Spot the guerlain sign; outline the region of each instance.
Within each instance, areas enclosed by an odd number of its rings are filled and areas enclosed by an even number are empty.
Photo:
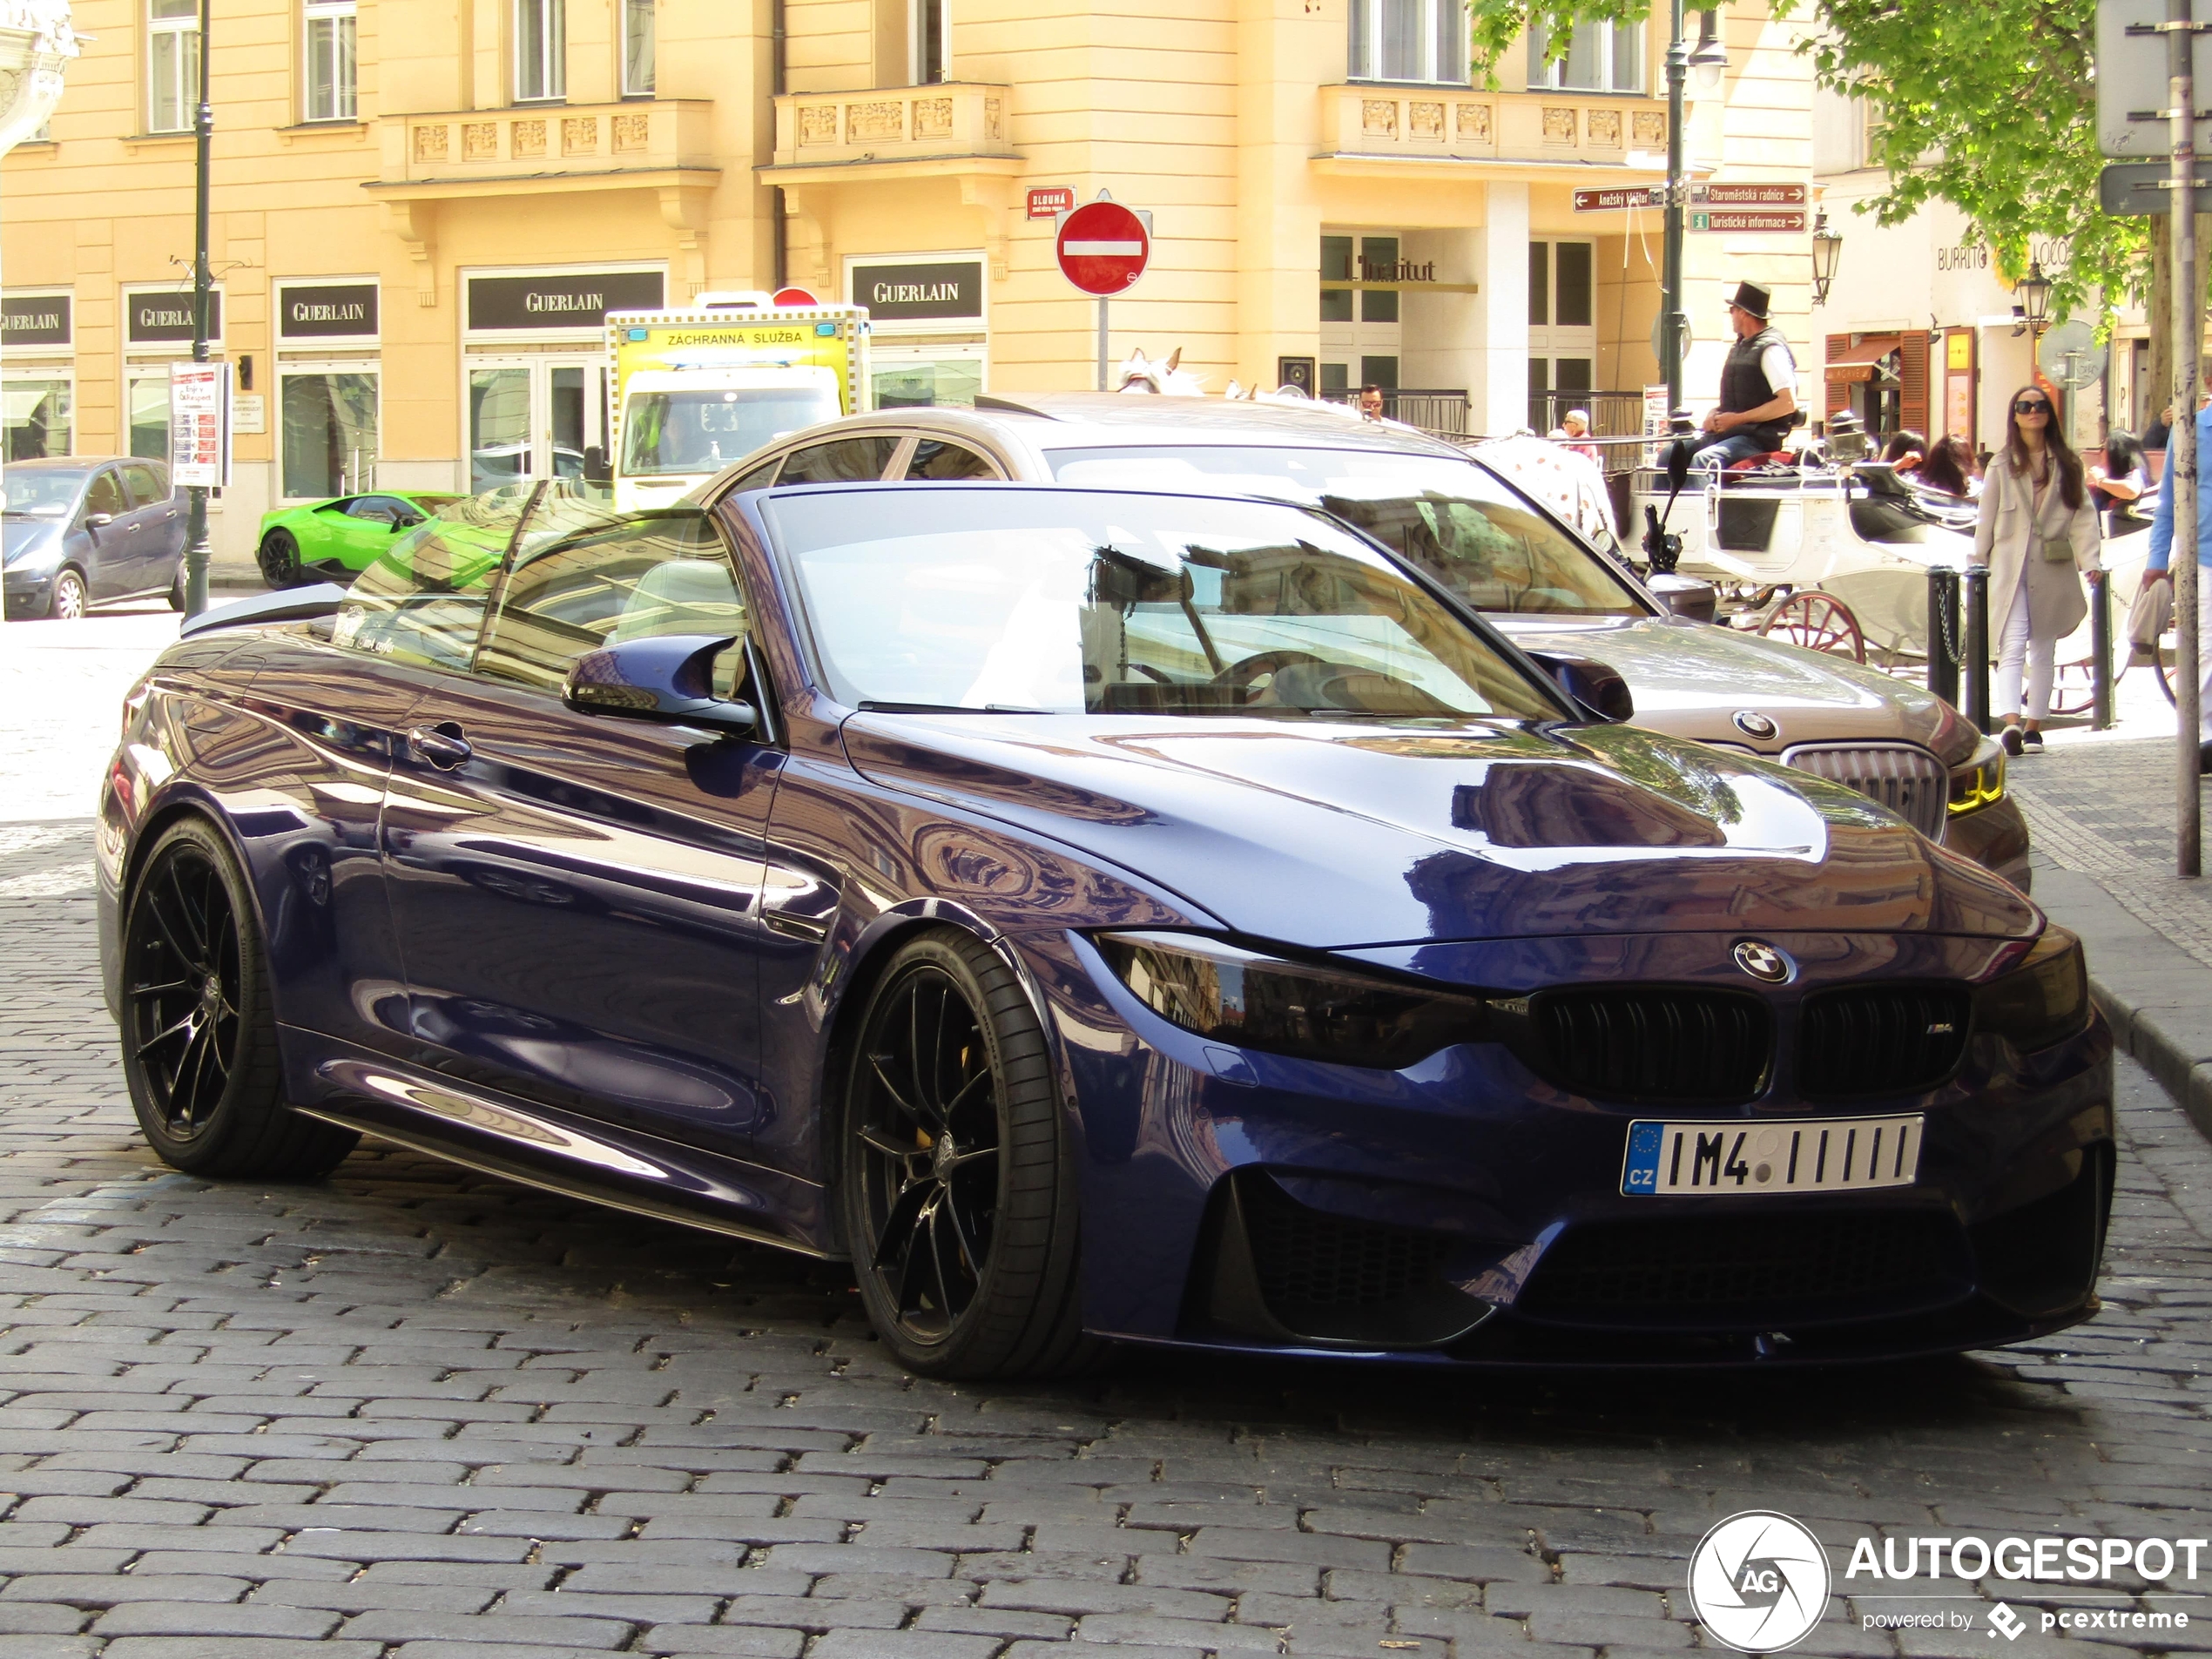
[[[280,284],[278,291],[279,339],[287,341],[374,341],[379,330],[378,287],[374,281],[364,282]]]
[[[661,308],[664,303],[664,277],[659,271],[551,272],[518,275],[477,275],[467,279],[466,328],[470,334],[597,331],[609,311]]]
[[[68,347],[72,344],[73,302],[69,293],[19,293],[0,297],[0,341],[11,349]]]
[[[126,343],[132,346],[190,347],[193,338],[193,295],[189,288],[132,293],[126,296]],[[222,293],[213,289],[208,295],[208,337],[212,343],[222,339]]]

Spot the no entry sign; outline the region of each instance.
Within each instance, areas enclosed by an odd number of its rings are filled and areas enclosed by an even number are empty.
[[[1104,299],[1126,292],[1143,273],[1150,258],[1150,236],[1136,213],[1112,200],[1097,200],[1073,209],[1060,224],[1055,249],[1061,271],[1078,290]]]

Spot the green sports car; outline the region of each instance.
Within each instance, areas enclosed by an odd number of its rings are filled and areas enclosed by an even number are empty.
[[[391,546],[394,537],[462,497],[446,492],[380,491],[297,506],[266,514],[262,520],[256,556],[263,576],[272,588],[282,589],[320,579],[349,582]]]

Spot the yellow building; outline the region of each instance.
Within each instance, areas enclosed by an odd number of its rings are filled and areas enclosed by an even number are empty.
[[[1576,211],[1575,192],[1656,185],[1665,170],[1664,33],[1652,24],[1586,27],[1559,64],[1528,48],[1470,76],[1459,0],[222,0],[210,58],[215,122],[212,248],[221,345],[239,388],[237,470],[214,515],[218,562],[242,565],[267,506],[371,486],[458,489],[577,469],[606,428],[598,326],[603,309],[790,282],[872,307],[877,400],[968,401],[979,391],[1089,387],[1096,375],[1096,308],[1055,267],[1053,201],[1111,196],[1152,215],[1152,266],[1110,310],[1111,353],[1171,351],[1211,387],[1298,379],[1325,391],[1381,382],[1419,419],[1494,434],[1544,423],[1586,389],[1631,421],[1651,381],[1661,220],[1653,208]],[[0,195],[9,453],[165,453],[167,363],[189,347],[196,0],[77,0],[85,44],[45,140],[15,151]],[[1694,98],[1687,139],[1697,179],[1803,184],[1811,173],[1811,86],[1795,28],[1739,3],[1723,24],[1730,64],[1718,89]],[[1741,277],[1765,283],[1810,381],[1809,244],[1803,230],[1689,235],[1692,401],[1709,400],[1727,337],[1723,294]]]

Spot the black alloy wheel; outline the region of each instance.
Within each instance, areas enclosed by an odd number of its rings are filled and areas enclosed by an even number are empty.
[[[1074,1177],[1043,1035],[1015,975],[988,948],[968,935],[939,932],[912,940],[888,962],[860,1020],[846,1090],[841,1188],[845,1224],[864,1301],[879,1335],[908,1369],[942,1376],[1005,1376],[1057,1373],[1088,1364],[1099,1348],[1080,1331]]]
[[[185,818],[165,831],[142,863],[125,907],[121,956],[122,1058],[134,1110],[151,1146],[169,1163],[198,1174],[304,1177],[327,1173],[358,1142],[355,1133],[293,1114],[284,1105],[265,954],[239,868],[212,826]]]
[[[293,534],[282,529],[273,529],[263,539],[256,555],[265,580],[273,590],[283,590],[300,584],[304,578],[299,546]]]

